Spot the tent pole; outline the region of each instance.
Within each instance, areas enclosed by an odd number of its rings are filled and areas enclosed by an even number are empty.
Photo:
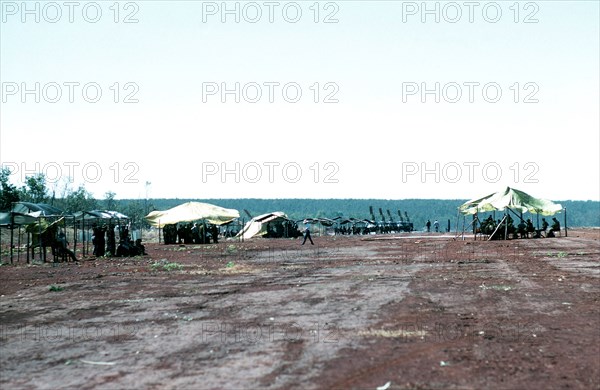
[[[18,243],[17,258],[17,262],[20,262],[20,256],[21,238],[21,227],[19,224],[18,231],[18,237],[17,239]]]
[[[82,215],[82,256],[85,256],[86,252],[86,246],[85,227],[85,211]]]
[[[77,247],[77,232],[76,219],[74,216],[73,221],[73,237],[74,245],[73,252],[76,253]]]
[[[508,219],[507,217],[508,215],[505,211],[505,218],[504,216],[505,222],[505,240],[509,239],[508,238],[507,233],[508,235]]]
[[[42,245],[44,244],[43,241],[41,227],[41,219],[38,221],[40,222],[38,225],[39,241],[38,239],[40,246],[40,260],[45,263],[45,247]],[[42,255],[42,251],[44,248],[44,252]]]
[[[14,233],[13,234],[14,228],[14,215],[11,211],[11,226],[10,224],[11,229],[11,233],[10,250],[10,259],[11,265],[13,262],[13,243],[14,237],[13,239]]]
[[[506,214],[505,216],[500,222],[497,226],[495,230],[493,232],[489,237],[487,241],[490,241],[494,236],[499,229],[502,223],[502,222],[506,220]]]
[[[457,209],[456,229],[456,233],[455,237],[458,237],[458,232],[459,234],[458,229],[459,223],[460,211],[461,210]]]
[[[29,248],[29,247],[31,243],[31,239],[30,233],[26,231],[27,237],[26,254],[27,252],[26,259],[26,260],[28,264],[30,263]]]
[[[565,237],[569,236],[568,235],[567,230],[567,210],[568,209],[564,208],[564,223]]]

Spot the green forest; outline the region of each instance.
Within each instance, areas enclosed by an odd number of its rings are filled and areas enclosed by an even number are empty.
[[[439,199],[411,199],[393,200],[371,199],[128,199],[118,200],[115,192],[107,192],[102,199],[96,199],[82,186],[74,189],[67,185],[59,190],[50,188],[42,173],[28,177],[23,186],[17,187],[9,182],[11,172],[7,169],[0,169],[0,211],[8,211],[14,202],[23,201],[49,204],[69,213],[101,209],[118,211],[129,216],[135,224],[143,223],[143,217],[153,210],[165,210],[189,201],[198,201],[238,210],[242,219],[249,220],[248,214],[244,210],[253,216],[275,211],[285,212],[291,219],[344,217],[382,221],[399,220],[398,211],[405,218],[406,213],[413,224],[415,230],[423,230],[427,220],[433,222],[438,219],[441,230],[446,230],[450,220],[450,230],[462,229],[463,220],[457,216],[457,208],[468,199],[443,200]],[[567,222],[569,227],[600,227],[600,201],[558,201],[566,210],[568,217]],[[535,225],[538,216],[525,214],[523,218],[531,218]],[[565,210],[557,217],[563,225]],[[370,211],[372,207],[373,216]]]
[[[188,201],[199,201],[218,205],[222,207],[239,210],[241,217],[248,219],[244,209],[249,211],[252,216],[274,211],[284,211],[291,219],[299,220],[309,217],[317,217],[334,218],[338,216],[371,219],[370,210],[371,205],[377,222],[381,220],[380,207],[387,222],[389,220],[388,209],[394,221],[399,221],[398,209],[403,216],[407,213],[416,230],[423,230],[428,218],[432,222],[437,219],[440,223],[440,227],[445,230],[450,219],[451,230],[455,230],[457,223],[457,208],[468,199],[449,200],[423,199],[388,200],[374,199],[153,199],[149,201],[153,209],[164,210]],[[566,209],[568,226],[574,227],[591,226],[600,226],[600,201],[560,201],[559,203]],[[525,213],[524,218],[531,218],[536,224],[536,215],[530,216]],[[459,219],[459,228],[462,228],[462,215]],[[124,200],[120,202],[137,202],[134,200]],[[563,214],[558,217],[563,223]]]

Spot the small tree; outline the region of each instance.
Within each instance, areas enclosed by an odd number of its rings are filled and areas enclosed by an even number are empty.
[[[38,173],[34,175],[26,177],[25,184],[20,190],[20,198],[25,201],[28,201],[34,203],[45,203],[48,199],[48,189],[46,185],[46,179],[43,173]]]
[[[91,193],[87,191],[83,185],[82,185],[75,191],[70,192],[65,199],[65,211],[68,213],[74,213],[80,211],[87,211],[92,210],[97,208],[97,201],[93,197]]]
[[[115,199],[116,193],[112,192],[113,191],[109,191],[105,193],[104,206],[106,210],[116,210],[117,206],[117,203]]]
[[[20,200],[18,188],[9,182],[9,178],[11,174],[10,168],[4,167],[0,171],[0,211],[6,211],[12,209],[12,203]]]

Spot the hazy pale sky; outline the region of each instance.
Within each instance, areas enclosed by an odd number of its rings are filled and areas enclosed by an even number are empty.
[[[550,199],[600,199],[599,1],[404,2],[400,1],[274,1],[240,2],[167,1],[29,2],[0,1],[0,85],[0,163],[15,170],[14,183],[38,170],[48,175],[50,187],[84,184],[98,199],[111,190],[120,198],[157,197],[202,198],[473,198],[510,186]]]

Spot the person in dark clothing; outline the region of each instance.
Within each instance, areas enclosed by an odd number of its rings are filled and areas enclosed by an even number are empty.
[[[560,232],[560,223],[555,217],[552,219],[553,223],[551,227],[549,233],[548,231],[547,237],[555,237],[555,233],[553,232]]]
[[[106,244],[105,235],[106,229],[103,225],[102,227],[98,226],[94,226],[93,229],[94,238],[93,239],[93,243],[94,247],[93,254],[98,257],[101,257],[105,255],[105,248]]]
[[[211,228],[211,233],[213,241],[216,245],[218,243],[218,239],[219,231],[218,226],[213,224]]]
[[[426,231],[429,232],[430,232],[431,225],[431,221],[429,220],[427,220],[426,225]]]
[[[306,222],[305,221],[304,239],[302,244],[300,245],[304,245],[307,239],[309,239],[311,243],[311,245],[314,245],[310,232],[310,223]]]
[[[534,234],[535,232],[535,228],[531,220],[532,219],[527,219],[526,224],[527,235],[529,236],[529,234]]]
[[[107,233],[107,251],[109,255],[110,256],[114,256],[116,253],[116,240],[115,227],[114,227],[111,222],[108,226]]]
[[[135,253],[135,255],[147,255],[146,250],[145,252],[145,247],[142,243],[142,239],[136,239],[134,247],[136,248]]]
[[[60,232],[56,241],[56,249],[58,250],[58,254],[61,256],[64,254],[68,255],[72,260],[76,262],[78,261],[74,253],[74,252],[69,249],[68,248],[68,241],[67,241],[64,233]]]
[[[545,219],[546,218],[542,218],[542,228],[541,230],[545,233],[548,228],[549,224],[548,223]]]

